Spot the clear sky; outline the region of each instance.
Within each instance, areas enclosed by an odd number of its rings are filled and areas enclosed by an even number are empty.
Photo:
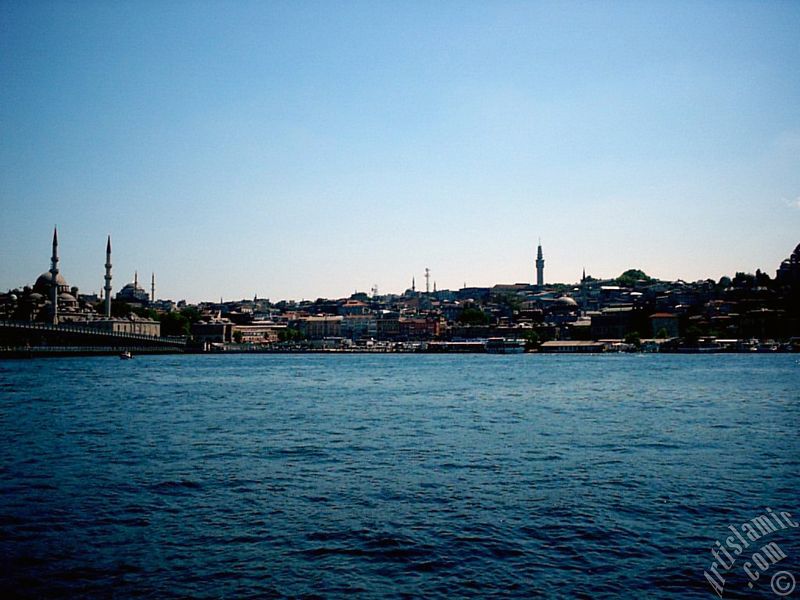
[[[800,2],[502,2],[488,1],[92,2],[0,2],[0,290],[30,284],[48,267],[53,224],[58,224],[62,274],[85,293],[100,289],[107,233],[112,235],[115,292],[138,272],[146,282],[155,271],[158,297],[178,299],[339,297],[377,284],[381,293],[403,291],[429,267],[439,289],[533,280],[536,243],[543,240],[547,281],[577,282],[583,268],[595,277],[612,277],[633,266],[659,278],[693,280],[760,268],[771,274],[800,241]]]

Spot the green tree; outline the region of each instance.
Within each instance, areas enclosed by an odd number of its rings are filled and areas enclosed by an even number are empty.
[[[180,310],[180,314],[188,320],[188,322],[192,324],[198,322],[201,318],[200,313],[196,307],[188,306]]]
[[[625,335],[624,342],[627,344],[631,344],[637,348],[641,348],[641,340],[638,332],[632,331]]]
[[[525,334],[525,347],[527,351],[538,349],[541,344],[539,336],[535,330],[531,330]]]
[[[508,307],[515,312],[519,311],[522,305],[522,301],[518,295],[513,293],[504,293],[497,296],[496,301],[498,304],[503,305]]]
[[[463,309],[458,318],[459,323],[466,325],[488,325],[490,321],[489,316],[479,308],[473,307],[468,307]]]
[[[695,325],[690,325],[687,329],[684,337],[684,341],[687,346],[694,347],[698,346],[699,342],[699,339],[702,335],[702,330]]]
[[[658,339],[665,339],[669,337],[670,337],[668,332],[666,328],[662,327],[656,333],[655,337]]]
[[[161,329],[161,336],[188,336],[190,333],[190,323],[189,319],[179,312],[171,312],[160,315]]]
[[[132,308],[132,312],[137,315],[141,317],[150,319],[155,320],[159,320],[159,315],[155,310],[148,308],[140,307]]]
[[[233,332],[233,334],[234,342],[237,344],[241,344],[243,339],[243,333],[241,330],[237,330]]]
[[[302,333],[298,330],[290,327],[286,327],[288,328],[278,331],[278,337],[279,341],[284,342],[298,341],[303,338]]]
[[[639,269],[629,269],[620,275],[616,280],[619,286],[632,287],[640,281],[649,282],[654,280]]]
[[[111,318],[126,318],[135,310],[128,304],[121,300],[116,300],[112,298],[111,303]],[[95,309],[100,315],[105,315],[105,302],[101,301],[95,304]]]

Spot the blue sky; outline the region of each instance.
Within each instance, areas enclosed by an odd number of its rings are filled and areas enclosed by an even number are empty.
[[[633,266],[660,278],[693,280],[760,268],[771,274],[800,240],[800,2],[78,2],[0,2],[0,290],[31,283],[48,265],[53,224],[59,225],[62,273],[87,293],[101,287],[106,234],[113,235],[115,290],[132,279],[135,268],[147,279],[155,271],[159,296],[176,299],[337,297],[378,285],[380,292],[401,292],[428,267],[439,288],[531,281],[537,239],[544,243],[547,281],[576,282],[583,268],[596,277],[612,277]]]

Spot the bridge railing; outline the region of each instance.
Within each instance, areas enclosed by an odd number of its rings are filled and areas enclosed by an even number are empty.
[[[70,324],[61,324],[57,325],[42,323],[19,321],[0,321],[0,328],[23,330],[57,332],[108,336],[116,338],[182,345],[186,345],[186,339],[184,338],[153,336],[142,334],[127,332],[112,332],[97,328]]]

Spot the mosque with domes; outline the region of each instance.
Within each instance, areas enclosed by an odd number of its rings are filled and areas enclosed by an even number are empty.
[[[12,290],[6,295],[0,309],[0,320],[27,321],[45,323],[54,325],[65,324],[77,325],[110,333],[126,333],[153,336],[160,336],[160,322],[133,314],[125,318],[111,318],[111,241],[109,236],[106,249],[105,280],[104,295],[100,298],[103,302],[104,314],[100,314],[94,304],[98,296],[81,296],[77,287],[71,287],[59,269],[58,234],[56,227],[53,232],[51,267],[37,278],[33,286],[26,286],[21,290]],[[138,272],[133,283],[126,284],[115,298],[135,306],[148,306],[151,297],[138,285]],[[155,280],[153,276],[152,289],[154,293]]]

